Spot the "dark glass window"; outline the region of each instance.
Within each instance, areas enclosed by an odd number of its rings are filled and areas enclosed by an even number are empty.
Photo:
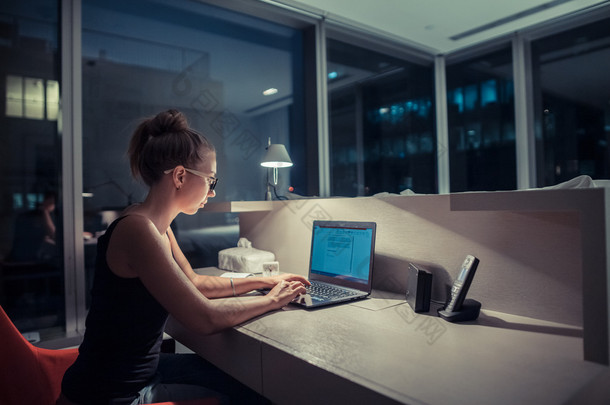
[[[580,175],[588,175],[595,179],[610,179],[610,160],[608,144],[610,132],[610,41],[610,18],[532,42],[532,59],[533,63],[536,105],[536,135],[538,184],[546,186],[560,183]]]
[[[209,202],[244,200],[261,200],[265,198],[267,169],[260,166],[268,140],[285,145],[295,165],[291,168],[280,169],[277,194],[283,195],[290,185],[304,191],[306,182],[303,87],[303,36],[300,30],[190,0],[83,0],[82,70],[83,80],[83,170],[85,229],[94,237],[84,244],[88,284],[95,257],[95,239],[127,204],[142,201],[147,190],[131,178],[126,152],[130,136],[141,119],[173,107],[186,114],[192,127],[204,133],[216,146],[219,183],[216,189],[217,196]],[[178,240],[193,267],[217,265],[218,250],[236,246],[239,232],[236,214],[202,212],[193,216],[178,216],[174,224]]]
[[[339,196],[363,196],[383,192],[398,193],[407,189],[420,193],[436,193],[436,139],[434,127],[434,84],[432,64],[423,66],[329,38],[327,42],[330,142],[331,195]]]
[[[450,166],[450,192],[492,190],[510,190],[516,188],[516,159],[514,113],[514,95],[512,73],[512,57],[511,48],[507,47],[498,51],[457,63],[448,63],[446,67]]]
[[[3,145],[0,154],[0,264],[0,303],[17,327],[34,341],[51,339],[62,334],[65,327],[65,308],[60,187],[61,163],[61,143],[58,129],[60,60],[58,51],[59,31],[59,3],[53,0],[45,2],[25,0],[0,3],[0,87],[3,93],[0,103],[0,125],[2,129]]]

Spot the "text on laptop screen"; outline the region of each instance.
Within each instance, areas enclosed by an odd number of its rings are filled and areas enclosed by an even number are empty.
[[[366,284],[368,280],[373,230],[369,228],[339,228],[314,225],[314,235],[312,242],[311,272],[325,276],[341,278]]]

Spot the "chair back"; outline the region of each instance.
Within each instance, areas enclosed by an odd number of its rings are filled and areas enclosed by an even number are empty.
[[[25,404],[48,405],[55,405],[61,391],[61,381],[66,370],[75,360],[78,354],[78,349],[51,350],[37,347],[27,341],[12,322],[0,305],[0,405],[21,405]],[[158,403],[155,405],[219,405],[219,401],[216,397],[197,400],[188,400]]]
[[[51,350],[35,347],[21,335],[1,306],[0,307],[0,388],[0,404],[6,405],[29,404],[54,405],[61,391],[61,381],[66,370],[75,361],[78,349]]]

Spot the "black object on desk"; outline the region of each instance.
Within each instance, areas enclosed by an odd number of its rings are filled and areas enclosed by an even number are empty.
[[[430,307],[432,280],[432,274],[424,270],[418,268],[415,264],[409,263],[407,285],[406,298],[407,302],[415,312],[429,312]]]
[[[448,302],[444,308],[438,311],[440,317],[450,322],[468,321],[477,319],[479,315],[481,305],[479,301],[465,299],[466,295],[468,291],[479,263],[479,259],[471,255],[467,255],[461,266],[458,277],[454,282],[451,289],[451,295]]]
[[[462,322],[476,320],[480,313],[481,303],[473,299],[465,299],[460,309],[456,311],[447,311],[444,309],[439,309],[438,313],[440,317],[450,322]]]

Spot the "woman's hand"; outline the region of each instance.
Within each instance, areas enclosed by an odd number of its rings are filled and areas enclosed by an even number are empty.
[[[267,295],[273,302],[277,304],[278,309],[283,307],[289,303],[298,295],[306,293],[306,289],[304,283],[299,280],[292,281],[280,280],[272,289]],[[303,278],[303,279],[309,286],[309,282]],[[299,277],[298,275],[293,277]]]
[[[285,273],[282,274],[281,275],[267,277],[274,283],[274,286],[283,281],[298,281],[302,283],[303,285],[308,286],[310,285],[310,282],[304,277],[293,274]]]

